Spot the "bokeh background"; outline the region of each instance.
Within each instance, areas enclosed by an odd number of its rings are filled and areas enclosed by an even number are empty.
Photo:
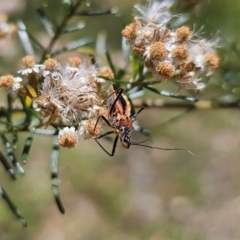
[[[114,157],[107,156],[94,141],[80,140],[78,147],[73,150],[61,149],[59,172],[61,197],[66,210],[65,215],[61,215],[56,206],[51,192],[50,169],[50,159],[52,144],[52,137],[35,135],[28,162],[25,167],[26,176],[19,176],[16,182],[11,181],[2,167],[0,167],[0,181],[28,222],[28,228],[22,228],[7,207],[6,203],[0,199],[0,240],[47,240],[53,239],[62,240],[66,239],[77,240],[146,240],[240,240],[240,156],[239,152],[240,138],[239,109],[220,109],[196,110],[186,113],[181,109],[145,109],[138,117],[139,124],[150,131],[153,145],[161,147],[179,147],[191,150],[195,156],[180,151],[161,151],[133,146],[128,150],[118,146]],[[239,0],[193,0],[179,0],[175,11],[183,13],[189,17],[187,24],[197,29],[205,25],[204,36],[210,37],[216,34],[220,35],[222,48],[219,52],[221,59],[221,66],[210,82],[206,90],[199,94],[200,99],[216,99],[230,96],[239,97],[236,90],[234,96],[232,90],[239,87],[238,69],[239,63],[238,55],[240,33],[239,22],[240,4]],[[107,45],[112,54],[114,62],[120,66],[125,66],[121,52],[121,29],[132,20],[132,6],[139,1],[101,0],[91,1],[93,9],[119,8],[120,16],[77,17],[75,21],[85,21],[87,25],[85,30],[64,39],[66,41],[86,36],[96,38],[99,32],[104,32],[107,36]],[[32,34],[43,43],[49,40],[35,11],[42,4],[47,1],[0,0],[0,11],[8,14],[10,22],[22,19]],[[0,39],[0,75],[8,73],[14,74],[19,68],[20,60],[25,54],[17,36]],[[58,5],[60,1],[48,0],[54,18],[59,19]],[[19,158],[28,133],[22,133],[16,154]],[[147,137],[134,132],[132,138],[139,142]],[[174,86],[165,84],[159,87],[176,91]],[[148,94],[145,98],[160,98],[157,96]],[[111,143],[102,140],[107,147],[111,149]],[[6,96],[1,91],[1,100]]]

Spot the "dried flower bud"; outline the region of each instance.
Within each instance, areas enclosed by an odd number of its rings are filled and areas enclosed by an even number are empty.
[[[183,26],[181,27],[176,29],[177,39],[179,42],[184,42],[190,39],[191,37],[191,33],[189,28],[185,26]]]
[[[55,59],[50,58],[46,60],[45,59],[44,65],[47,70],[53,71],[58,69],[59,65],[58,61]]]
[[[133,48],[132,48],[134,52],[139,53],[137,54],[142,54],[143,55],[146,50],[144,46],[138,47],[140,46],[133,46]]]
[[[96,124],[96,121],[92,119],[91,119],[87,120],[87,122],[86,129],[91,137],[95,137],[96,136],[100,133],[101,127],[102,126],[98,124],[94,130],[94,128]]]
[[[11,75],[7,75],[0,77],[0,87],[3,87],[8,89],[12,89],[14,91],[18,91],[21,85],[20,86],[20,82],[22,82],[22,79],[19,77],[14,77]]]
[[[99,110],[98,108],[96,112],[97,116],[104,116],[105,118],[109,118],[109,111],[107,107],[100,107]]]
[[[109,66],[102,66],[104,67],[100,67],[98,70],[98,75],[105,78],[110,79],[114,79],[114,75],[112,71]]]
[[[25,75],[30,78],[28,78],[29,84],[35,88],[37,84],[37,73],[38,75],[43,68],[44,70],[44,65],[40,64],[36,64],[36,58],[32,56],[24,56],[26,57],[22,58],[21,63],[22,64],[24,68],[23,70],[20,70],[17,72],[23,75]]]
[[[126,39],[130,40],[134,40],[137,36],[136,32],[137,28],[141,26],[140,22],[136,20],[134,20],[133,23],[132,23],[127,26],[126,26],[124,30],[122,30],[122,34]]]
[[[156,72],[161,76],[167,79],[169,79],[173,77],[175,72],[175,69],[173,65],[169,62],[165,61],[166,62],[160,62],[156,67]]]
[[[81,123],[79,131],[79,135],[83,135],[84,137],[84,139],[88,139],[94,137],[95,137],[99,134],[101,129],[101,125],[99,123],[96,127],[96,121],[92,119],[88,119],[88,120],[81,121]]]
[[[185,60],[187,59],[189,55],[188,51],[186,47],[186,45],[178,45],[173,51],[173,53],[176,59],[181,60]]]
[[[73,126],[71,127],[66,127],[62,130],[59,133],[58,138],[58,142],[60,146],[70,148],[74,148],[78,141],[78,136],[77,132]]]
[[[219,61],[218,57],[211,53],[206,53],[205,56],[205,60],[207,65],[212,68],[214,69],[218,67],[219,65]]]
[[[22,58],[21,63],[23,66],[27,68],[32,67],[36,64],[36,58],[32,56],[28,55],[29,56],[24,56],[26,57]]]
[[[5,76],[1,76],[0,79],[0,87],[9,88],[11,88],[13,84],[14,80],[13,81],[13,76],[11,75],[3,75]]]
[[[208,41],[200,37],[197,32],[193,33],[187,26],[182,26],[176,29],[170,29],[169,20],[174,17],[169,10],[172,3],[172,1],[161,1],[151,0],[145,5],[136,4],[134,7],[134,18],[133,23],[129,25],[122,31],[122,35],[126,38],[128,44],[130,44],[134,52],[140,54],[144,59],[145,66],[153,73],[156,78],[163,82],[169,79],[175,80],[178,84],[182,84],[180,88],[185,88],[202,89],[204,84],[199,82],[202,77],[210,75],[214,69],[218,67],[219,63],[218,59],[214,54],[214,47],[217,47],[218,38],[213,41]],[[189,78],[189,72],[193,73],[193,77]]]
[[[68,63],[69,63],[71,67],[76,67],[76,68],[80,66],[82,62],[80,58],[76,57],[72,57],[68,59]]]
[[[11,23],[7,23],[8,17],[5,13],[0,13],[0,38],[3,37],[4,37],[10,34],[15,34],[17,32],[17,28],[15,24]]]
[[[63,76],[62,75],[60,72],[60,67],[61,67],[59,63],[56,59],[52,59],[51,58],[47,59],[44,63],[45,69],[43,72],[43,75],[44,77],[51,76],[51,78],[55,80],[59,80],[62,79]]]
[[[165,47],[165,44],[161,42],[156,42],[150,45],[149,53],[148,54],[150,59],[160,59],[164,58],[167,54],[167,51]]]

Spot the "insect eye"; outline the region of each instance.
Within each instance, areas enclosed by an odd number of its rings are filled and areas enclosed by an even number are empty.
[[[129,148],[131,144],[130,141],[130,139],[127,135],[123,140],[123,144],[125,148]]]
[[[122,133],[125,132],[125,127],[121,127],[120,130]]]

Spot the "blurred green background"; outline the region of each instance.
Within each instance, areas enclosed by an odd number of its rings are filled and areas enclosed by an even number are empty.
[[[138,117],[139,124],[150,130],[153,145],[161,147],[179,147],[191,150],[195,156],[180,151],[162,151],[132,146],[128,151],[119,145],[114,157],[107,156],[94,141],[80,140],[78,148],[73,150],[61,149],[59,172],[61,197],[66,210],[65,215],[61,215],[56,206],[51,192],[50,171],[51,137],[35,135],[28,162],[25,167],[26,176],[18,176],[18,181],[12,182],[1,166],[0,171],[0,182],[12,198],[28,222],[28,227],[23,229],[7,207],[5,202],[0,199],[0,240],[46,240],[50,239],[93,240],[146,240],[234,240],[240,239],[240,157],[239,153],[240,137],[239,111],[235,109],[207,110],[192,111],[173,121],[169,120],[182,114],[183,110],[145,109]],[[221,65],[208,86],[199,96],[200,100],[232,95],[232,89],[239,86],[238,70],[239,62],[238,55],[240,31],[239,26],[240,0],[206,0],[200,1],[180,0],[174,12],[189,14],[188,26],[205,27],[205,35],[209,37],[217,33],[220,37],[222,48],[219,53],[221,57]],[[92,1],[92,9],[105,9],[116,6],[121,13],[121,17],[105,16],[76,18],[75,21],[84,20],[88,26],[81,33],[73,34],[72,38],[88,36],[95,38],[99,32],[104,30],[107,35],[107,45],[111,52],[115,63],[120,66],[125,66],[120,52],[121,38],[121,29],[132,20],[132,7],[137,1],[104,0],[100,1]],[[0,0],[0,11],[6,12],[11,20],[23,19],[30,32],[42,42],[49,42],[35,11],[45,1]],[[6,40],[0,38],[0,75],[10,73],[14,74],[19,68],[19,61],[25,55],[17,37]],[[58,1],[49,0],[49,4],[55,18],[59,18]],[[23,133],[16,154],[19,158],[27,135]],[[132,138],[138,142],[147,138],[139,133],[133,133]],[[105,140],[101,141],[110,149],[112,145]],[[158,97],[153,94],[146,97]],[[1,100],[4,95],[1,91]],[[70,37],[64,40],[69,41]]]

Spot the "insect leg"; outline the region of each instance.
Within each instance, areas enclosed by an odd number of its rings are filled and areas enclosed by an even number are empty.
[[[121,95],[124,90],[125,89],[120,88],[118,89],[114,92],[109,95],[105,101],[111,96],[115,93],[117,93],[116,99],[113,102],[109,112],[110,116],[113,113],[114,109],[114,107],[116,103],[119,99]],[[94,131],[95,130],[98,123],[101,117],[103,119],[107,126],[108,125],[110,127],[112,127],[109,121],[102,115],[98,117],[96,123],[94,127]]]
[[[118,89],[114,91],[110,94],[108,96],[104,101],[105,103],[107,99],[108,100],[112,95],[116,93],[117,95],[120,93],[118,92],[122,92],[120,94],[121,96],[121,94],[124,90],[123,88],[118,88]],[[120,97],[118,97],[118,98],[119,98]]]
[[[110,127],[112,127],[109,121],[102,115],[98,117],[96,123],[94,127],[94,132],[95,130],[97,125],[101,117],[103,119],[107,126],[108,125]]]
[[[114,108],[114,107],[116,103],[119,99],[124,90],[125,89],[120,88],[116,90],[115,93],[117,93],[116,99],[114,100],[109,112],[111,116],[112,112],[113,114]]]
[[[114,156],[114,155],[116,148],[116,147],[118,140],[118,138],[120,137],[116,136],[114,141],[111,153],[108,152],[97,140],[96,138],[95,140],[97,143],[102,149],[103,151],[104,149],[104,152],[108,154],[110,156]]]
[[[109,131],[107,132],[102,134],[96,137],[95,139],[100,139],[106,136],[114,133],[114,131]]]

